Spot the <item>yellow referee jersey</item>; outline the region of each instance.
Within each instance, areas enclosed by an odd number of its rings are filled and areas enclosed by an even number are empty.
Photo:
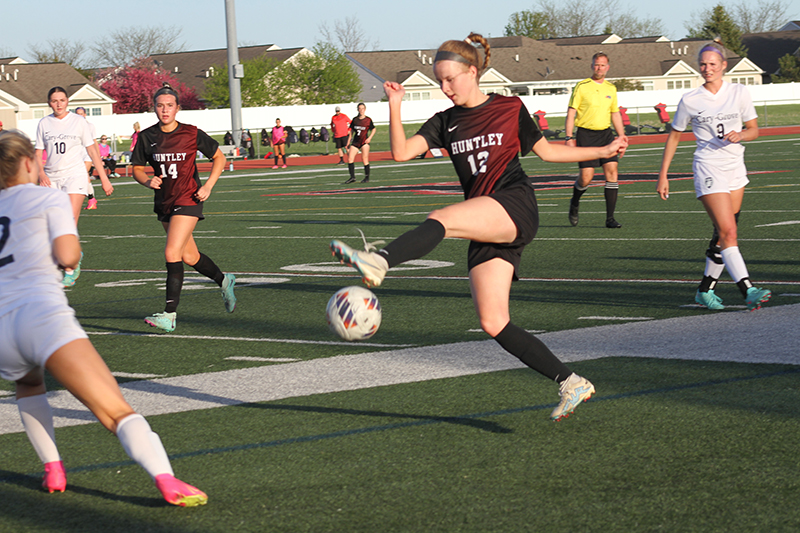
[[[618,112],[617,95],[616,87],[605,79],[602,83],[597,83],[590,77],[576,84],[569,102],[569,107],[577,110],[575,126],[586,129],[595,130],[605,130],[611,126],[611,113]]]

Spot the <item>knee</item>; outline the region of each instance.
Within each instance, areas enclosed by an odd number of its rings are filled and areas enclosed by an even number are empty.
[[[493,338],[500,334],[509,322],[508,317],[501,317],[493,316],[491,317],[481,317],[480,324],[483,331]]]
[[[738,236],[736,227],[734,225],[733,227],[721,229],[719,231],[719,242],[721,247],[725,248],[736,244]]]

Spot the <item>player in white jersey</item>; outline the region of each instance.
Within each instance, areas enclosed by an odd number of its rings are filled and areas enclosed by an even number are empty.
[[[772,296],[769,290],[756,288],[752,284],[737,241],[737,225],[745,187],[748,182],[744,160],[744,147],[740,142],[755,140],[758,136],[757,115],[747,89],[741,85],[724,82],[723,78],[727,65],[723,50],[711,43],[701,49],[698,61],[705,83],[682,97],[672,123],[672,129],[666,142],[656,190],[665,201],[669,195],[668,171],[680,140],[680,135],[690,123],[697,142],[693,165],[695,191],[714,224],[714,235],[707,252],[706,269],[695,298],[697,303],[711,309],[724,309],[721,298],[713,292],[724,267],[738,286],[749,310],[756,310]]]
[[[90,210],[97,209],[97,201],[94,195],[94,188],[92,182],[93,167],[91,159],[87,151],[84,157],[84,162],[87,172],[88,185],[87,206],[83,209]],[[85,107],[77,107],[74,113],[86,119],[90,129],[92,138],[95,140],[95,147],[99,150],[96,139],[96,130],[93,124],[88,121]]]
[[[166,452],[160,440],[143,417],[135,412],[123,397],[115,379],[77,321],[60,285],[58,267],[77,266],[81,254],[76,227],[69,199],[59,191],[38,187],[38,159],[28,138],[17,131],[0,132],[0,340],[0,378],[16,382],[16,398],[24,428],[45,469],[43,488],[49,492],[64,491],[66,487],[66,473],[56,445],[52,411],[47,400],[44,378],[45,368],[77,398],[89,408],[103,425],[117,436],[128,455],[151,475],[165,499],[174,505],[189,506],[206,504],[207,496],[201,491],[175,478]]]
[[[113,188],[103,169],[102,163],[88,124],[85,119],[67,110],[68,100],[66,91],[60,87],[53,87],[48,94],[48,103],[54,113],[43,118],[38,124],[35,144],[38,168],[39,185],[64,191],[69,195],[75,224],[77,224],[83,202],[88,193],[88,185],[83,156],[88,153],[99,174],[104,192],[107,196],[112,194]],[[76,269],[66,269],[62,282],[64,286],[73,286],[80,274],[80,261]],[[47,153],[46,163],[42,165],[42,151]]]

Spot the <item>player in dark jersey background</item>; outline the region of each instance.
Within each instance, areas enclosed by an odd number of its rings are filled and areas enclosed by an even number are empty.
[[[180,123],[175,118],[180,107],[178,94],[166,83],[154,95],[154,105],[159,122],[141,132],[132,155],[133,177],[141,184],[155,190],[155,211],[167,234],[165,253],[167,275],[165,311],[146,318],[145,322],[164,331],[174,331],[176,324],[176,313],[184,276],[184,262],[216,282],[221,288],[226,311],[233,312],[236,304],[234,293],[235,275],[224,274],[210,258],[199,251],[192,234],[197,222],[203,219],[202,209],[225,166],[226,158],[219,149],[216,141],[194,126]],[[198,150],[213,161],[210,174],[205,184],[201,184],[195,160]],[[149,179],[145,172],[145,164],[152,167],[155,176]]]
[[[536,337],[510,322],[509,300],[512,281],[516,278],[522,250],[534,237],[538,228],[538,211],[534,191],[519,162],[519,155],[533,150],[542,160],[554,162],[575,162],[624,153],[626,142],[617,140],[605,147],[571,147],[547,142],[519,98],[483,94],[479,87],[480,74],[489,66],[490,44],[479,34],[472,34],[464,41],[447,41],[439,49],[434,60],[434,72],[443,92],[455,105],[429,119],[415,135],[407,139],[400,118],[401,101],[406,90],[397,82],[385,82],[384,88],[389,100],[391,152],[395,161],[408,161],[434,147],[444,148],[449,152],[467,200],[432,212],[423,224],[399,237],[377,252],[360,252],[335,239],[330,244],[335,257],[359,270],[368,285],[379,286],[389,268],[409,260],[420,258],[433,250],[445,237],[469,239],[468,265],[472,298],[483,330],[526,365],[559,383],[561,400],[550,416],[554,421],[568,416],[580,402],[589,399],[596,389],[589,381],[573,373]],[[481,44],[486,52],[483,64],[473,42]]]
[[[362,154],[362,161],[364,165],[365,177],[361,182],[364,183],[369,182],[370,176],[369,158],[370,142],[376,131],[373,120],[365,115],[366,107],[364,103],[359,103],[357,107],[358,115],[350,122],[351,136],[350,145],[348,151],[348,169],[351,177],[344,183],[352,183],[356,181],[354,166],[356,156],[360,149]]]

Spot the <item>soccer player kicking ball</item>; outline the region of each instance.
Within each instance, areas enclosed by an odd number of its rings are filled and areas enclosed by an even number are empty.
[[[555,162],[575,162],[622,154],[627,144],[619,139],[604,147],[574,147],[548,143],[519,98],[482,94],[478,84],[480,74],[488,67],[490,54],[489,43],[479,34],[471,34],[465,41],[446,41],[438,50],[434,60],[434,72],[443,92],[455,105],[429,119],[416,134],[407,139],[399,116],[405,89],[395,82],[385,82],[384,87],[389,101],[391,152],[396,161],[408,161],[434,147],[447,148],[467,200],[431,213],[423,224],[399,237],[378,252],[360,252],[337,240],[330,245],[335,257],[359,270],[368,285],[379,286],[390,267],[427,255],[446,237],[470,240],[468,262],[472,298],[482,329],[526,365],[559,384],[561,401],[551,414],[552,420],[559,420],[569,415],[581,401],[587,401],[596,390],[590,381],[572,372],[538,339],[510,321],[509,299],[512,281],[516,279],[523,249],[534,237],[538,228],[538,209],[534,190],[519,161],[519,155],[533,151],[543,160]],[[481,44],[486,52],[483,63],[473,42]]]

